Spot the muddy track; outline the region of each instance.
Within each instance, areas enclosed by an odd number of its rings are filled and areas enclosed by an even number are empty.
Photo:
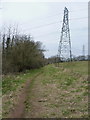
[[[29,93],[28,91],[30,88],[31,82],[37,78],[35,77],[37,77],[42,73],[38,73],[38,74],[33,77],[33,78],[28,80],[25,85],[21,92],[20,93],[18,98],[18,102],[16,106],[15,106],[13,111],[11,111],[8,117],[9,118],[23,118],[24,116],[25,106],[25,102],[27,97]]]

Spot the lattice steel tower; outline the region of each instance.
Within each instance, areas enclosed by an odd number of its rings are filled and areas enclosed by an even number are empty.
[[[67,61],[69,59],[71,62],[72,58],[71,47],[70,34],[69,23],[68,14],[69,12],[67,8],[65,6],[64,12],[63,23],[62,27],[61,36],[59,44],[58,53],[59,61]]]

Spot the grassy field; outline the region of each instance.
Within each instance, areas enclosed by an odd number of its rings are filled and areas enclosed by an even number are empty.
[[[68,63],[70,62],[60,63],[58,68],[55,64],[48,65],[38,70],[25,71],[27,72],[16,75],[12,75],[4,76],[3,79],[3,117],[8,117],[8,114],[14,109],[17,104],[19,97],[18,97],[24,87],[26,82],[29,81],[30,81],[30,83],[27,92],[28,90],[28,93],[26,97],[24,102],[25,108],[24,107],[23,117],[26,118],[84,118],[88,117],[88,80],[87,82],[88,74],[88,63],[85,61],[81,61],[83,62],[74,62]]]
[[[3,76],[2,81],[2,96],[3,94],[2,99],[2,115],[3,119],[5,116],[5,118],[9,116],[8,115],[14,108],[17,104],[19,97],[19,96],[21,93],[21,92],[25,86],[25,83],[29,80],[31,80],[34,76],[38,74],[40,70],[30,70],[32,71],[27,71],[24,73],[20,73],[15,75],[11,74]]]

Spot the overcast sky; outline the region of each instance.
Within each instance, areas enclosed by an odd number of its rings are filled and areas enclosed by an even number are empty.
[[[61,2],[45,2],[41,3],[41,2],[18,2],[4,2],[1,4],[0,15],[0,24],[2,21],[2,24],[9,26],[9,25],[13,26],[14,25],[18,25],[19,30],[21,33],[25,33],[30,34],[32,35],[35,41],[41,41],[45,46],[45,50],[46,48],[47,52],[45,52],[45,56],[48,57],[52,56],[57,54],[58,50],[59,43],[60,39],[62,23],[63,15],[63,13],[65,6],[68,8],[69,12],[69,16],[70,22],[69,20],[70,28],[71,39],[72,49],[72,54],[75,55],[82,55],[82,48],[84,44],[85,46],[85,52],[87,55],[88,49],[88,8],[88,3],[78,2],[77,3],[73,2],[67,2],[69,3]],[[2,17],[1,15],[2,13]]]

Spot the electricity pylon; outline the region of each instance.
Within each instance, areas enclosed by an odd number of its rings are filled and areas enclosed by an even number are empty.
[[[64,12],[63,23],[62,27],[61,36],[59,44],[58,53],[59,62],[62,61],[67,61],[67,60],[71,61],[72,59],[71,47],[70,34],[69,23],[68,14],[69,12],[67,8],[65,6]]]
[[[83,45],[82,53],[83,55],[83,60],[85,60],[85,46]]]

